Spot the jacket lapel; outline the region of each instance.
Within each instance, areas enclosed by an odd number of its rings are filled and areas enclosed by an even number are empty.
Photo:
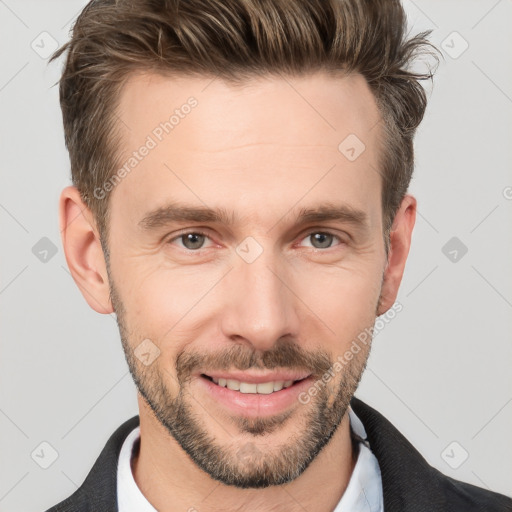
[[[364,425],[371,449],[378,461],[381,471],[383,489],[384,509],[394,511],[409,510],[419,512],[444,511],[446,504],[441,484],[436,471],[425,460],[420,454],[394,426],[379,413],[355,397],[351,400],[351,406]]]
[[[117,497],[117,464],[122,444],[131,431],[139,425],[139,416],[134,416],[119,427],[109,439],[101,453],[82,485],[75,493],[65,500],[46,512],[118,512]]]

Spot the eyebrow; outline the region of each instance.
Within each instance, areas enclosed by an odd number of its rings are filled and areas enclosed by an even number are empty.
[[[174,203],[170,203],[146,214],[138,224],[144,231],[151,231],[168,225],[172,223],[185,222],[195,222],[216,223],[231,226],[235,224],[238,219],[234,212],[221,208],[214,208],[191,206]],[[350,224],[359,229],[368,229],[368,213],[346,204],[338,204],[326,203],[315,207],[304,207],[300,209],[295,219],[296,225],[327,221],[339,221]],[[278,222],[288,215],[287,212]]]

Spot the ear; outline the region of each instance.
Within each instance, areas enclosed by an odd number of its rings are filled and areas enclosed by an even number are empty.
[[[65,187],[61,194],[59,204],[59,215],[61,238],[67,263],[73,278],[90,307],[99,313],[106,314],[112,313],[113,309],[110,299],[110,288],[106,268],[106,264],[96,224],[92,213],[82,200],[78,190],[75,186]]]
[[[380,300],[377,312],[378,316],[383,314],[390,309],[396,299],[404,271],[410,247],[412,234],[416,219],[417,203],[416,199],[411,195],[407,194],[404,198],[396,215],[390,233],[390,244],[387,264],[384,273]]]

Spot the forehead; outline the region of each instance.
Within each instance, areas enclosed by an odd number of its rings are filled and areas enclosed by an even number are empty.
[[[118,111],[120,135],[119,164],[126,171],[112,193],[112,203],[118,195],[131,211],[124,211],[135,222],[147,213],[148,206],[162,206],[171,201],[227,208],[261,209],[263,203],[278,214],[280,204],[287,210],[295,203],[300,207],[318,206],[320,201],[335,202],[351,195],[352,207],[360,209],[368,202],[380,207],[380,182],[378,158],[380,151],[380,116],[372,93],[362,75],[334,76],[319,72],[302,77],[268,76],[256,78],[236,86],[212,77],[161,76],[154,74],[133,75],[123,88]]]
[[[127,81],[121,92],[119,114],[123,128],[127,130],[125,141],[129,144],[138,132],[151,133],[159,124],[169,120],[175,112],[179,117],[180,130],[174,130],[173,138],[179,140],[181,134],[186,137],[186,125],[200,125],[204,132],[200,142],[203,149],[213,142],[217,150],[229,145],[236,129],[237,142],[291,142],[295,143],[312,142],[335,143],[348,129],[364,138],[380,118],[373,95],[363,76],[355,73],[348,75],[317,72],[298,77],[279,75],[264,75],[234,84],[212,77],[166,76],[145,73],[132,75]],[[198,108],[193,108],[192,122],[181,123],[183,112],[191,98],[196,99]]]

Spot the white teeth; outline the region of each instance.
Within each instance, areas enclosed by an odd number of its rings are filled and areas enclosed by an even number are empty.
[[[239,391],[242,393],[257,393],[257,384],[241,382]]]
[[[232,390],[236,390],[236,391],[240,390],[240,382],[236,380],[230,379],[228,379],[227,382],[227,388]]]
[[[213,382],[222,387],[226,387],[231,390],[238,391],[242,393],[247,393],[270,394],[289,387],[293,384],[294,380],[280,381],[271,381],[257,384],[253,383],[240,382],[240,381],[234,379],[214,378],[212,377]]]
[[[276,381],[274,382],[273,391],[280,391],[282,388],[283,390],[284,382],[285,381]]]
[[[257,393],[264,394],[268,394],[273,393],[274,389],[274,383],[272,382],[269,382],[265,383],[258,383],[257,386]]]

